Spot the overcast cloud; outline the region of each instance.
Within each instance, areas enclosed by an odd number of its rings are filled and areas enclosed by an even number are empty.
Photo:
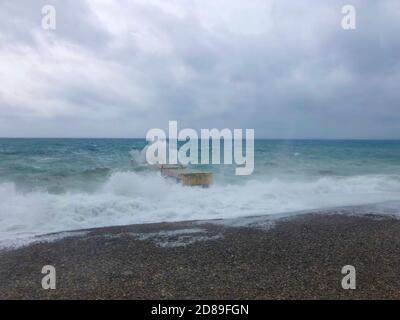
[[[0,136],[32,137],[143,137],[149,128],[166,128],[169,120],[178,120],[179,128],[255,128],[257,138],[400,138],[400,0],[323,1],[263,0],[72,0],[2,0],[0,4]],[[357,30],[346,31],[341,28],[341,7],[350,3],[357,8]],[[46,4],[54,5],[57,13],[57,29],[53,31],[42,30],[42,6]]]

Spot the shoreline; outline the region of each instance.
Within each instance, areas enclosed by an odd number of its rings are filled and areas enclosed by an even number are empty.
[[[389,215],[379,215],[372,211],[360,214],[360,210],[343,208],[322,213],[312,213],[274,219],[267,216],[222,220],[143,224],[64,232],[68,236],[58,239],[56,233],[52,242],[37,242],[15,249],[0,250],[0,299],[361,299],[400,299],[400,280],[398,276],[398,267],[400,260],[400,220]],[[44,265],[54,265],[57,273],[57,290],[43,290],[41,286],[41,270]],[[357,290],[344,290],[341,286],[341,267],[351,264],[356,268]]]

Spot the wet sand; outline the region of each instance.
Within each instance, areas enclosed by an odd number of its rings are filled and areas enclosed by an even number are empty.
[[[165,223],[93,229],[51,242],[38,242],[22,248],[0,251],[0,299],[360,299],[400,299],[400,220],[393,217],[368,214],[360,216],[332,211],[328,214],[307,214],[271,221],[265,217],[223,221]],[[54,265],[57,273],[57,290],[43,290],[41,286],[41,270],[44,265]],[[357,290],[345,290],[341,288],[342,266],[352,264],[357,272]]]

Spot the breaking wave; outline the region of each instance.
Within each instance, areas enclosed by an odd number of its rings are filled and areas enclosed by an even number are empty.
[[[127,224],[204,219],[227,218],[256,215],[265,215],[339,206],[365,204],[396,200],[400,199],[400,177],[396,175],[370,175],[347,177],[324,176],[312,181],[285,181],[278,179],[248,181],[244,184],[214,185],[207,189],[181,186],[172,180],[163,178],[156,172],[145,173],[125,172],[112,173],[97,192],[67,192],[60,194],[52,194],[41,191],[25,193],[18,192],[13,183],[0,183],[0,240],[11,239],[60,231]]]

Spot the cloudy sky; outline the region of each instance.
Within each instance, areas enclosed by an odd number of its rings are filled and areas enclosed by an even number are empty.
[[[150,128],[165,128],[170,120],[177,120],[180,128],[255,128],[257,138],[400,138],[400,0],[295,1],[291,0],[158,0],[0,0],[0,136],[27,137],[143,137]],[[347,4],[354,5],[357,11],[356,30],[343,30],[341,8]],[[52,4],[56,10],[56,30],[43,30],[42,25],[42,6]]]

